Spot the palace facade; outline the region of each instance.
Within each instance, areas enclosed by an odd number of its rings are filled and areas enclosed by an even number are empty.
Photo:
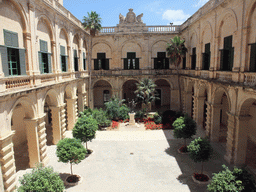
[[[143,21],[143,14],[136,15],[132,9],[124,16],[119,14],[119,24],[114,27],[104,27],[94,38],[84,29],[80,21],[64,8],[62,0],[0,0],[0,118],[2,125],[0,129],[0,157],[2,177],[5,191],[12,191],[16,184],[16,172],[33,166],[40,161],[46,166],[49,158],[46,150],[48,145],[56,144],[60,139],[65,138],[66,130],[72,130],[77,118],[78,111],[83,111],[85,106],[92,107],[101,107],[114,95],[129,102],[135,98],[134,91],[136,87],[135,83],[144,78],[152,78],[157,85],[156,89],[160,96],[160,100],[156,101],[151,108],[155,110],[165,110],[169,109],[178,111],[181,102],[184,113],[188,113],[197,122],[198,128],[204,131],[211,141],[221,143],[226,151],[225,158],[229,163],[239,165],[245,164],[253,171],[256,167],[256,50],[256,0],[210,0],[182,25],[154,26],[147,26]],[[180,79],[182,90],[182,100],[179,102],[179,93],[177,72],[169,62],[166,50],[166,44],[176,35],[181,36],[185,41],[188,51],[180,67]]]

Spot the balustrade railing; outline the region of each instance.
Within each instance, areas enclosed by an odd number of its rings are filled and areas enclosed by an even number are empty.
[[[147,32],[154,33],[167,33],[174,32],[172,33],[177,32],[175,33],[179,32],[179,26],[175,25],[171,25],[173,26],[146,26],[147,28]]]
[[[100,33],[115,33],[116,31],[116,29],[115,31],[116,27],[103,27],[100,31]]]
[[[5,78],[5,83],[6,89],[8,89],[22,87],[30,86],[31,84],[32,79],[33,81],[33,77],[31,76],[18,76],[16,77],[11,77]]]
[[[245,77],[244,84],[250,86],[256,86],[256,73],[244,73]]]
[[[209,71],[200,71],[200,77],[203,78],[209,78]]]
[[[229,72],[225,71],[217,71],[216,74],[216,79],[223,81],[232,81],[232,73],[230,70]]]

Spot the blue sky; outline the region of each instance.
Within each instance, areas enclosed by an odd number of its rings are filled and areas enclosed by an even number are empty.
[[[172,22],[179,25],[192,15],[209,0],[131,0],[127,1],[109,0],[111,1],[103,0],[64,0],[64,7],[80,20],[82,20],[83,16],[87,16],[87,12],[95,11],[99,14],[102,19],[102,27],[112,26],[116,26],[119,22],[119,14],[126,16],[129,8],[133,8],[133,11],[138,15],[143,13],[142,21],[148,25],[166,25]]]

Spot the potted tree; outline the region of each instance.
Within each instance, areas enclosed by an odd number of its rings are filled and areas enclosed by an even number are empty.
[[[90,141],[95,138],[96,132],[96,131],[98,128],[98,123],[92,116],[92,115],[87,116],[82,114],[81,115],[78,119],[75,125],[75,126],[72,131],[73,137],[80,140],[82,142],[86,143],[86,147],[88,155],[92,153],[93,152],[90,148],[89,150],[88,147],[87,142]]]
[[[54,192],[58,191],[59,192],[63,192],[65,188],[63,182],[60,177],[58,173],[54,172],[52,167],[43,167],[43,165],[42,164],[38,164],[36,168],[33,168],[32,173],[27,173],[22,176],[19,180],[19,181],[21,185],[18,189],[18,192],[35,191],[39,192],[43,192],[47,191],[50,192]]]
[[[81,176],[77,175],[73,175],[72,165],[74,164],[78,164],[84,159],[87,152],[83,145],[81,144],[80,140],[73,138],[66,138],[62,140],[60,140],[57,144],[57,148],[56,152],[58,159],[59,162],[68,163],[70,163],[71,175],[68,176],[64,181],[66,185],[77,185],[80,181],[81,183],[82,179]]]
[[[186,115],[184,117],[182,116],[178,118],[174,121],[173,125],[172,125],[174,129],[174,137],[176,138],[180,138],[184,139],[184,146],[183,146],[180,148],[178,150],[179,153],[184,154],[188,152],[187,148],[186,139],[191,139],[194,134],[195,136],[196,132],[196,124],[194,120],[190,117]]]
[[[182,39],[178,36],[175,36],[172,40],[171,38],[171,43],[167,43],[167,47],[166,50],[169,57],[169,61],[174,65],[177,71],[178,79],[179,96],[180,106],[180,111],[182,111],[181,96],[180,76],[179,69],[180,69],[179,66],[182,60],[185,56],[187,51],[187,49],[185,46],[185,40],[180,40]]]
[[[94,37],[96,33],[97,32],[101,30],[102,28],[101,23],[101,19],[98,14],[94,11],[91,11],[91,13],[87,12],[88,16],[89,17],[85,17],[84,15],[83,22],[84,23],[82,23],[86,30],[90,30],[90,35]]]
[[[235,166],[233,171],[231,171],[227,166],[223,165],[221,166],[225,169],[224,170],[218,173],[214,173],[213,175],[214,175],[210,183],[207,187],[207,188],[209,192],[213,192],[217,191],[224,192],[228,191],[231,192],[255,192],[256,190],[254,177],[244,168],[240,169],[236,167]]]
[[[196,183],[201,184],[208,184],[210,181],[210,177],[206,174],[203,173],[203,163],[209,160],[210,159],[213,152],[213,150],[211,146],[209,141],[205,138],[201,138],[199,137],[194,140],[189,144],[188,149],[190,158],[195,162],[201,162],[201,172],[199,173],[194,173],[194,176],[193,174],[192,178]]]
[[[157,99],[157,94],[155,90],[156,85],[153,81],[153,80],[148,78],[144,78],[138,83],[136,83],[137,89],[135,92],[138,102],[139,103],[143,103],[141,104],[145,105],[146,111],[146,113],[148,113],[150,109],[151,103]]]

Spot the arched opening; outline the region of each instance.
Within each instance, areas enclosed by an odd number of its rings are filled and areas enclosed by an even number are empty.
[[[123,88],[123,99],[125,99],[125,103],[129,106],[129,102],[133,101],[132,100],[136,101],[136,94],[134,93],[137,89],[136,83],[138,83],[138,81],[134,80],[130,80],[126,81],[123,85],[122,90]],[[137,104],[136,107],[136,109],[140,109],[141,108],[141,104]]]
[[[160,111],[165,111],[170,109],[170,97],[171,99],[170,90],[170,85],[167,81],[163,79],[158,79],[160,80],[155,81],[156,87],[156,91],[158,99],[156,99],[156,101],[154,103],[153,109]]]
[[[45,122],[46,134],[46,138],[47,142],[46,143],[48,146],[53,145],[53,136],[52,119],[52,112],[50,108],[50,100],[49,95],[47,95],[45,101],[44,109],[45,117]]]
[[[194,86],[192,87],[191,98],[191,118],[193,118],[194,114]]]
[[[26,117],[25,111],[24,107],[20,104],[17,104],[14,109],[11,120],[11,127],[12,131],[15,131],[15,133],[12,139],[14,146],[14,156],[15,160],[16,172],[18,172],[20,170],[24,170],[30,167],[29,162],[29,158],[28,143],[26,125],[24,121],[24,120]]]
[[[205,100],[204,101],[203,116],[203,129],[206,130],[206,126],[207,114],[207,105],[208,97],[207,92],[205,89],[204,96]]]
[[[93,88],[94,102],[94,108],[103,108],[105,107],[104,104],[105,103],[109,101],[112,95],[112,89],[111,84],[104,80],[100,80],[95,83]]]
[[[219,142],[224,143],[222,144],[226,144],[227,140],[227,133],[228,117],[227,113],[229,110],[228,101],[226,93],[223,93],[221,100],[220,117],[219,121],[220,123],[219,138]]]

